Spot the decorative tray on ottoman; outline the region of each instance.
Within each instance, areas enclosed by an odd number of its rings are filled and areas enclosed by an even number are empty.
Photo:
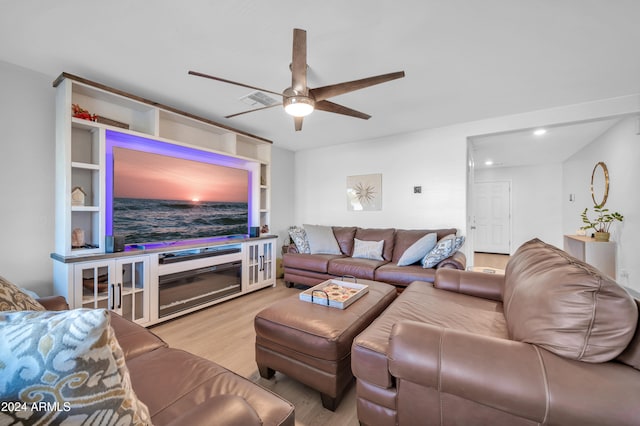
[[[330,279],[300,293],[300,300],[313,303],[340,309],[344,309],[360,298],[368,292],[368,286],[360,284],[333,279]]]

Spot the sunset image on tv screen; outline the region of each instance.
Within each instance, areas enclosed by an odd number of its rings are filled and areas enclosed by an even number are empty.
[[[246,234],[248,229],[249,171],[242,169],[118,147],[113,147],[113,234],[124,235],[126,244],[152,242],[185,240],[227,235]]]

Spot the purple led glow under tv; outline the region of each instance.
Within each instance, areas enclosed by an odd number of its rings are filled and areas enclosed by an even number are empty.
[[[111,234],[125,236],[125,244],[135,244],[188,241],[214,237],[248,234],[250,179],[248,170],[152,152],[113,146],[113,188],[111,202]]]

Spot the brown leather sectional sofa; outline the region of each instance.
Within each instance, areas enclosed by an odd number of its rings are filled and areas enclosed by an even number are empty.
[[[342,254],[311,254],[299,253],[295,244],[289,244],[287,253],[283,253],[284,279],[287,286],[297,283],[312,286],[320,283],[328,279],[344,276],[353,276],[357,278],[372,280],[388,283],[403,288],[415,281],[433,282],[435,277],[435,271],[440,268],[466,269],[466,257],[462,252],[458,251],[432,268],[424,268],[418,264],[406,266],[398,266],[397,262],[405,251],[413,244],[428,233],[437,233],[438,240],[447,235],[456,233],[456,229],[416,230],[363,228],[355,227],[331,227],[335,236]],[[383,260],[376,260],[357,258],[352,258],[355,238],[364,241],[377,241],[384,240],[383,251]]]
[[[150,331],[111,312],[111,325],[124,352],[133,388],[138,398],[148,406],[153,425],[190,426],[229,425],[280,425],[293,426],[295,422],[293,405],[275,394],[212,362],[182,350],[170,348],[166,343]],[[48,310],[58,310],[69,309],[64,297],[54,296],[37,300]]]
[[[637,323],[640,301],[594,268],[539,240],[533,240],[520,247],[510,260],[505,275],[443,269],[438,270],[433,284],[418,282],[412,284],[354,341],[352,349],[352,370],[357,379],[357,407],[360,424],[381,426],[390,425],[636,425],[640,424],[640,328]]]

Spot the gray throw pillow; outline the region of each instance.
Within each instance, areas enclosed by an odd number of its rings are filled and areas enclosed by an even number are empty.
[[[398,261],[398,266],[406,266],[414,264],[422,259],[435,247],[437,240],[437,233],[429,233],[418,240],[405,250]]]
[[[303,224],[309,244],[310,252],[312,254],[341,254],[339,246],[330,226],[315,225]]]

